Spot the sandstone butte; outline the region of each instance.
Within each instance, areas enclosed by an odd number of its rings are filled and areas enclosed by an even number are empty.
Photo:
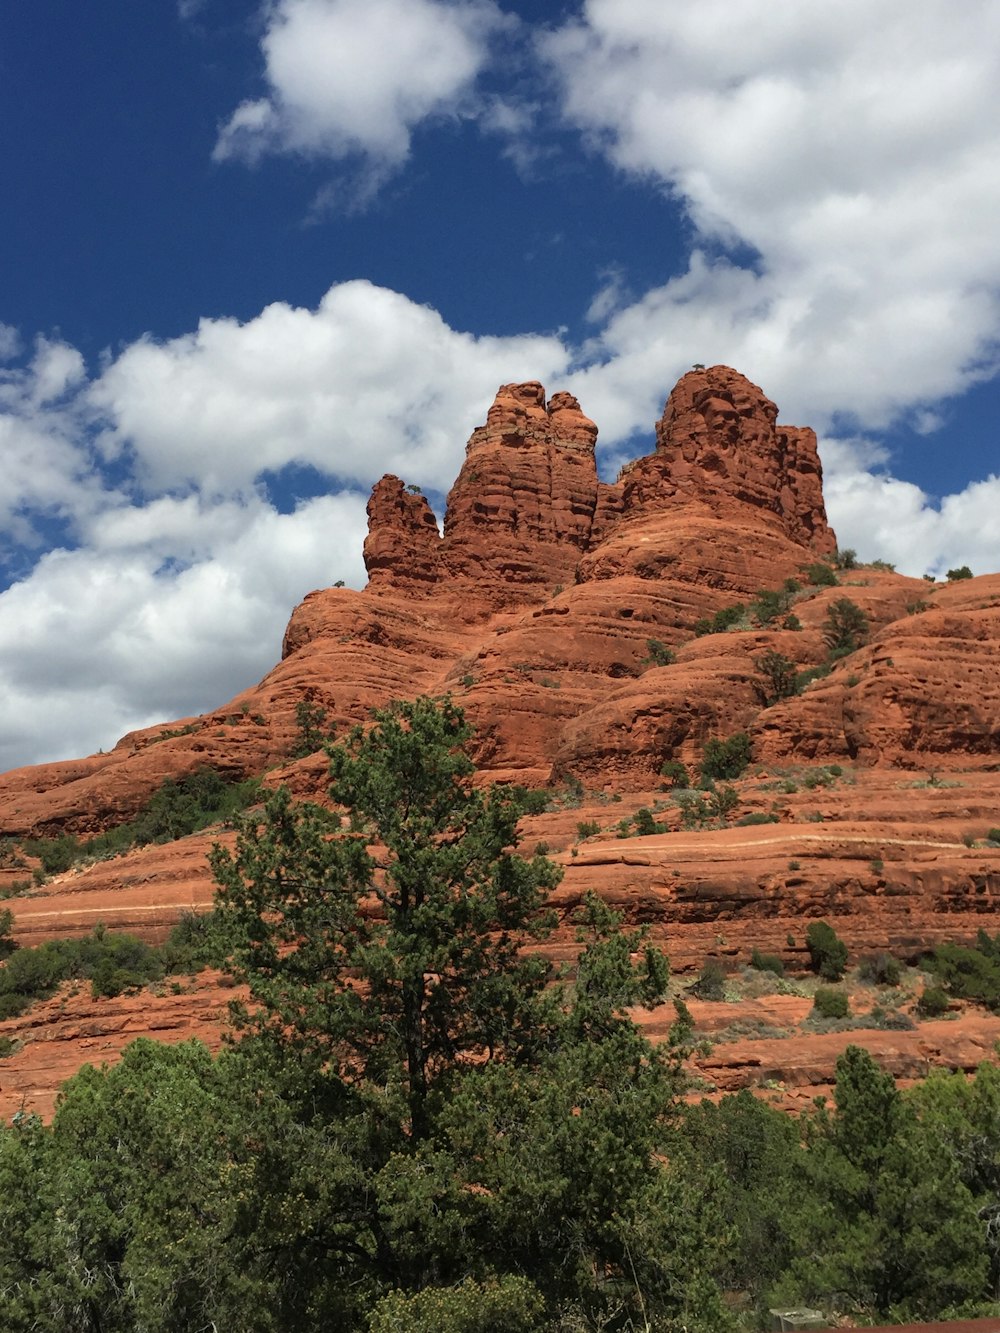
[[[803,571],[837,550],[825,511],[814,431],[777,424],[777,407],[736,370],[718,366],[686,373],[669,396],[651,452],[626,465],[614,485],[599,480],[595,460],[597,429],[567,392],[547,398],[539,383],[505,385],[471,438],[440,529],[425,497],[395,476],[384,476],[371,491],[364,591],[335,586],[309,594],[290,616],[278,665],[260,682],[213,712],[128,734],[110,752],[0,775],[0,838],[97,833],[135,816],[162,782],[204,765],[315,797],[324,791],[324,755],[289,762],[300,701],[320,705],[340,732],[392,698],[451,693],[476,728],[475,758],[484,779],[552,788],[551,812],[523,820],[526,848],[545,842],[566,873],[554,901],[564,925],[547,947],[558,958],[573,954],[572,910],[593,888],[667,949],[676,972],[696,970],[711,955],[734,967],[756,946],[801,967],[808,919],[827,918],[856,952],[887,948],[910,960],[935,941],[1000,931],[1000,851],[985,836],[1000,820],[1000,574],[938,584],[867,565],[838,572],[839,586],[815,586]],[[209,973],[184,990],[98,1001],[69,990],[0,1028],[24,1044],[0,1064],[0,1111],[52,1107],[57,1083],[85,1061],[112,1060],[136,1034],[219,1039],[227,986]],[[97,922],[160,939],[183,911],[208,907],[213,890],[204,854],[220,830],[75,869],[8,901],[21,944],[89,931]],[[970,1012],[909,1032],[856,1032],[725,1043],[702,1062],[706,1079],[719,1090],[771,1080],[790,1104],[829,1083],[836,1054],[850,1039],[870,1044],[899,1078],[920,1077],[931,1065],[972,1068],[1000,1036],[1000,1019]],[[752,738],[754,764],[735,784],[741,805],[727,827],[686,830],[658,772],[667,758],[697,769],[706,741],[746,730]],[[763,708],[756,659],[771,648],[805,670],[828,656],[822,629],[832,601],[847,596],[868,614],[869,641],[791,699]],[[800,580],[791,629],[782,622],[696,636],[696,622],[790,579]],[[618,821],[650,805],[664,830],[647,837],[618,837]],[[743,1012],[786,1031],[788,996],[770,996]],[[670,1008],[644,1017],[654,1035],[674,1016]],[[26,872],[0,867],[0,892]],[[704,1031],[719,1019],[695,1003]],[[775,822],[739,825],[745,815],[770,816]],[[584,820],[601,831],[581,837]]]

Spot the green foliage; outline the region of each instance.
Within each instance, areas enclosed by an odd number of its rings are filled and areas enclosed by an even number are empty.
[[[749,826],[779,823],[780,819],[776,813],[759,811],[749,813],[740,817],[736,822],[736,826]]]
[[[544,1301],[534,1285],[523,1277],[505,1276],[498,1280],[483,1282],[467,1279],[455,1287],[434,1287],[410,1294],[397,1290],[382,1298],[373,1312],[368,1333],[470,1333],[530,1333],[543,1327]]]
[[[0,909],[0,961],[9,957],[18,946],[11,933],[14,925],[14,917],[10,909]]]
[[[791,594],[783,589],[759,589],[748,608],[749,614],[756,623],[762,627],[769,625],[789,611],[791,603]]]
[[[769,649],[763,654],[753,659],[753,664],[761,679],[752,682],[754,688],[762,705],[768,707],[779,701],[796,695],[800,691],[799,674],[795,663],[773,649]]]
[[[644,661],[654,666],[659,667],[670,665],[676,660],[676,653],[661,641],[650,637],[647,641],[648,656]]]
[[[241,1016],[241,1025],[278,1045],[326,1061],[340,1053],[344,1081],[356,1086],[372,1082],[405,1099],[413,1139],[426,1134],[433,1090],[467,1054],[529,1044],[540,1036],[532,1009],[548,974],[540,959],[521,957],[521,947],[544,930],[543,897],[559,880],[558,869],[541,856],[527,862],[514,855],[519,804],[500,788],[484,793],[470,786],[472,766],[462,748],[472,735],[454,704],[423,699],[377,711],[374,730],[355,729],[331,754],[331,797],[351,811],[351,833],[334,837],[328,810],[312,805],[294,806],[285,790],[269,798],[262,817],[243,822],[235,853],[217,848],[212,855],[220,914],[231,921],[239,940],[233,961],[259,1009]],[[361,900],[373,892],[381,908],[378,919],[361,910]],[[368,849],[376,842],[386,850],[377,859]]]
[[[177,779],[167,779],[153,795],[145,808],[135,819],[81,843],[72,834],[62,834],[58,838],[26,840],[25,851],[40,858],[45,874],[62,873],[83,858],[99,858],[120,854],[135,846],[171,841],[201,830],[214,823],[229,819],[259,798],[260,786],[259,779],[233,780],[205,765]]]
[[[741,620],[745,613],[746,608],[741,604],[736,604],[719,610],[710,618],[702,618],[695,623],[694,630],[695,636],[724,632],[728,630]]]
[[[937,946],[927,964],[939,978],[941,984],[952,997],[968,1000],[995,1011],[1000,1011],[1000,952],[997,942],[981,931],[974,949],[952,943],[944,943]]]
[[[94,995],[112,996],[162,977],[164,969],[159,951],[127,933],[108,933],[100,926],[83,939],[50,941],[32,948],[21,948],[9,956],[0,968],[0,1017],[10,1017],[22,1012],[36,1000],[51,994],[61,981],[73,979],[91,980]]]
[[[25,840],[23,847],[28,854],[39,858],[46,875],[65,873],[82,853],[80,847],[74,835],[64,833],[55,838],[42,838]]]
[[[659,831],[653,815],[650,809],[646,807],[640,807],[631,818],[637,835],[642,836],[653,836]]]
[[[797,674],[797,692],[800,692],[815,680],[824,678],[830,674],[831,664],[827,662],[805,669]]]
[[[785,970],[783,960],[777,955],[763,953],[756,947],[752,950],[751,965],[755,970],[770,972],[777,976],[784,976]]]
[[[676,789],[686,789],[690,787],[690,777],[684,764],[678,760],[671,759],[664,762],[660,769],[660,776],[664,778],[670,787]]]
[[[837,981],[842,978],[846,969],[848,953],[847,947],[829,924],[824,921],[817,921],[810,924],[806,933],[806,945],[809,953],[811,969],[826,981]]]
[[[26,864],[18,849],[17,843],[10,837],[1,837],[0,842],[0,869],[24,869]]]
[[[691,987],[691,992],[699,999],[718,1002],[725,999],[725,988],[726,974],[724,966],[717,958],[707,958],[696,981]]]
[[[815,562],[805,567],[803,572],[809,584],[819,587],[830,586],[837,586],[838,580],[832,567],[824,562]]]
[[[829,987],[818,987],[814,995],[814,1008],[821,1017],[827,1019],[842,1019],[848,1016],[849,1008],[848,996],[846,992]]]
[[[767,1294],[794,1257],[794,1239],[789,1228],[799,1207],[804,1150],[796,1123],[745,1090],[734,1096],[725,1096],[717,1106],[707,1101],[686,1111],[679,1136],[678,1150],[691,1154],[702,1176],[710,1181],[717,1171],[723,1193],[722,1211],[730,1228],[730,1243],[726,1246],[719,1273],[720,1284],[729,1291],[746,1291],[755,1304],[763,1304]]]
[[[835,599],[829,606],[826,619],[823,626],[823,637],[832,657],[845,656],[855,651],[866,642],[869,631],[869,621],[865,612],[847,597]]]
[[[680,791],[675,799],[681,810],[682,826],[686,829],[703,828],[714,821],[720,820],[724,821],[739,807],[739,795],[732,786],[718,786],[713,782],[700,794],[688,790]]]
[[[724,740],[713,738],[708,740],[704,748],[701,767],[702,778],[706,781],[738,778],[747,767],[751,759],[751,744],[749,736],[744,732],[739,732]]]
[[[858,567],[858,563],[856,551],[852,548],[847,548],[843,550],[838,549],[833,556],[833,561],[835,566],[838,570],[847,571],[853,570]]]
[[[901,978],[901,965],[893,955],[886,952],[881,952],[874,956],[863,958],[858,965],[858,976],[860,980],[869,984],[891,987],[899,986]]]
[[[214,769],[203,766],[177,779],[167,779],[154,794],[146,808],[127,826],[133,845],[168,842],[201,830],[212,824],[232,818],[259,798],[260,786],[258,779],[234,781]],[[98,853],[103,849],[100,837],[87,844],[88,853]]]
[[[154,744],[178,737],[191,734],[195,734],[202,729],[202,722],[192,722],[178,728],[164,730],[159,733],[148,742]]]
[[[223,966],[233,944],[227,933],[226,924],[215,910],[208,912],[184,912],[164,943],[158,949],[165,974],[196,973],[206,968]]]
[[[515,784],[507,788],[509,799],[516,805],[520,815],[538,815],[544,813],[549,806],[550,794],[544,789],[534,789]],[[581,787],[579,795],[583,795]]]
[[[925,986],[917,1001],[917,1009],[921,1016],[927,1018],[940,1017],[949,1010],[950,1001],[947,992],[941,987],[936,985]]]
[[[597,821],[591,820],[578,822],[577,827],[577,833],[580,838],[586,838],[594,835],[600,832],[600,825]]]
[[[865,1051],[850,1046],[837,1063],[834,1117],[820,1115],[813,1128],[799,1178],[799,1194],[789,1221],[795,1255],[771,1296],[846,1310],[880,1319],[901,1321],[932,1318],[950,1309],[968,1309],[986,1298],[987,1257],[974,1198],[947,1152],[942,1152],[937,1127],[926,1128]]]
[[[713,784],[707,791],[704,798],[712,815],[717,818],[724,820],[739,807],[739,797],[737,791],[731,786],[717,786]]]
[[[306,757],[322,749],[332,735],[327,726],[327,709],[310,698],[298,700],[295,706],[296,738],[289,753],[289,758],[298,759]]]
[[[973,578],[972,570],[966,565],[953,569],[947,571],[946,577],[949,582]]]
[[[1000,845],[1000,827],[991,827],[987,832],[985,836],[986,840],[997,845]]]
[[[38,1000],[49,997],[60,983],[71,980],[90,980],[93,996],[114,996],[161,979],[165,975],[181,971],[193,972],[222,963],[229,946],[216,913],[183,915],[162,946],[152,946],[126,932],[109,932],[99,924],[90,935],[77,939],[50,941],[37,946],[17,949],[3,935],[3,919],[11,914],[0,912],[0,959],[7,959],[0,968],[0,1018],[17,1016]]]

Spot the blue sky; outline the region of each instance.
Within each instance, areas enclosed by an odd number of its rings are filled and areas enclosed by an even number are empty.
[[[441,499],[500,382],[528,378],[575,392],[599,426],[602,472],[651,447],[653,423],[672,384],[694,361],[730,363],[760,384],[788,423],[815,426],[821,438],[828,508],[842,544],[920,575],[968,562],[977,573],[1000,569],[1000,485],[996,452],[1000,364],[1000,5],[994,0],[833,0],[823,7],[758,0],[581,0],[567,4],[505,0],[166,0],[148,5],[50,0],[0,12],[0,254],[0,768],[109,747],[127,729],[219,705],[274,663],[289,610],[309,590],[341,578],[361,587],[365,502],[372,482],[391,469]]]

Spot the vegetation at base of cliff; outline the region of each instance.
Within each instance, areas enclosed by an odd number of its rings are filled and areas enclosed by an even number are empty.
[[[206,765],[179,778],[165,780],[153,795],[145,808],[131,821],[81,842],[71,834],[24,840],[23,849],[27,854],[38,857],[44,874],[63,873],[78,861],[118,855],[136,846],[173,841],[225,820],[230,820],[260,797],[260,779],[234,780]]]
[[[838,1063],[834,1103],[793,1121],[746,1094],[688,1107],[681,1067],[693,1026],[682,1001],[668,1041],[654,1048],[630,1018],[635,1007],[662,1003],[669,976],[665,957],[590,894],[574,913],[580,954],[572,977],[555,971],[535,947],[552,925],[545,903],[561,872],[542,855],[517,854],[518,799],[472,785],[464,718],[448,700],[396,704],[331,750],[331,794],[351,823],[279,792],[241,822],[236,848],[212,856],[219,891],[211,930],[223,934],[231,973],[249,987],[249,1004],[233,1006],[233,1040],[215,1059],[201,1044],[134,1043],[114,1068],[85,1068],[65,1086],[51,1128],[24,1114],[0,1132],[0,1278],[5,1330],[171,1333],[179,1329],[368,1333],[716,1333],[760,1325],[769,1304],[808,1304],[874,1321],[986,1311],[1000,1272],[1000,1247],[993,1222],[1000,1188],[1000,1071],[987,1066],[974,1080],[939,1078],[903,1097],[864,1051],[850,1047]],[[698,983],[719,990],[726,972],[710,959]],[[189,952],[205,944],[189,922]]]
[[[701,775],[703,783],[709,783],[715,780],[731,780],[739,777],[750,763],[752,753],[751,740],[746,732],[738,732],[724,740],[712,738],[707,741],[704,748],[701,765]]]
[[[814,994],[814,1009],[821,1018],[834,1019],[842,1019],[848,1016],[849,1010],[849,1001],[847,992],[830,987],[818,987]]]
[[[847,967],[848,951],[846,945],[826,921],[817,921],[810,924],[806,933],[806,944],[810,957],[811,968],[822,978],[828,981],[839,981],[843,976]]]
[[[169,974],[192,973],[223,962],[228,951],[216,913],[187,914],[173,929],[165,944],[151,946],[128,932],[109,932],[101,923],[84,938],[49,941],[34,947],[17,948],[9,934],[12,922],[9,910],[0,915],[0,1020],[17,1016],[38,1001],[50,997],[61,983],[68,981],[90,981],[92,995],[112,997],[159,980]]]
[[[924,962],[927,967],[938,976],[941,990],[948,996],[980,1004],[996,1012],[1000,1012],[1000,934],[993,937],[980,928],[974,948],[951,943],[941,943]]]
[[[349,1088],[310,1067],[295,1073],[270,1054],[230,1048],[215,1059],[197,1042],[165,1047],[142,1039],[112,1068],[83,1070],[66,1087],[51,1128],[26,1115],[0,1131],[0,1283],[9,1333],[68,1329],[155,1333],[214,1326],[273,1333],[284,1328],[390,1333],[564,1333],[568,1330],[726,1330],[763,1328],[769,1306],[811,1306],[864,1323],[994,1314],[1000,1251],[993,1224],[1000,1192],[1000,1070],[985,1064],[975,1076],[938,1074],[904,1095],[862,1049],[850,1046],[838,1062],[833,1101],[795,1120],[746,1092],[694,1106],[635,1097],[635,1065],[615,1077],[597,1040],[588,1060],[577,1042],[535,1064],[462,1071],[435,1106],[432,1136],[415,1144],[395,1137],[391,1098],[380,1116],[364,1115]],[[555,1075],[575,1076],[564,1092]]]

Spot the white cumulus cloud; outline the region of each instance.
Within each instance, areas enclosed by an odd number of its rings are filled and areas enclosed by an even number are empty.
[[[651,0],[588,0],[581,15],[539,41],[559,85],[564,117],[619,169],[654,183],[685,209],[696,239],[689,270],[613,316],[592,351],[607,367],[588,376],[616,419],[628,417],[627,400],[649,401],[654,375],[702,362],[728,361],[762,384],[786,412],[819,425],[847,413],[874,430],[996,373],[1000,310],[1000,249],[995,242],[995,218],[1000,215],[1000,88],[994,57],[1000,43],[1000,5],[980,0],[956,7],[939,0],[842,0],[827,6],[774,4],[772,0],[706,0],[696,5],[664,5]],[[722,247],[728,262],[711,258]]]
[[[413,129],[428,118],[454,113],[469,94],[488,56],[490,36],[506,22],[492,0],[279,0],[271,9],[261,44],[268,95],[242,102],[219,133],[215,158],[242,157],[251,160],[268,151],[290,151],[313,157],[340,159],[361,154],[377,172],[396,167],[408,156]]]
[[[208,492],[231,493],[245,489],[266,470],[277,470],[291,462],[312,465],[322,473],[367,486],[384,471],[397,472],[422,485],[446,490],[457,471],[466,437],[483,418],[499,382],[521,379],[550,379],[564,369],[569,356],[559,339],[551,336],[479,337],[452,330],[436,311],[360,279],[332,287],[315,311],[276,303],[245,324],[230,319],[202,320],[196,333],[161,344],[147,338],[127,348],[92,387],[91,400],[109,419],[112,440],[134,450],[138,470],[147,486],[163,489],[193,484]]]
[[[358,587],[365,580],[360,550],[365,529],[364,497],[346,493],[312,499],[289,514],[278,514],[261,498],[245,504],[157,501],[148,506],[114,507],[94,522],[88,545],[49,552],[26,578],[0,595],[0,768],[110,748],[124,731],[216,707],[265,674],[279,658],[282,633],[291,610],[309,590],[342,579]]]
[[[0,595],[0,767],[109,747],[125,730],[216,707],[265,674],[276,661],[287,617],[306,592],[337,580],[362,587],[367,490],[383,471],[393,471],[428,488],[447,489],[459,469],[468,435],[482,420],[500,382],[541,376],[554,388],[570,354],[555,336],[477,337],[451,329],[437,312],[361,280],[334,287],[314,311],[273,304],[250,321],[206,320],[190,335],[159,344],[149,337],[128,346],[89,382],[76,349],[39,339],[27,366],[0,372],[0,456],[6,471],[0,518],[8,537],[25,542],[35,522],[56,515],[65,519],[65,537]],[[263,482],[290,464],[309,464],[328,478],[330,492],[279,514]],[[97,460],[114,458],[119,485],[107,485]]]

